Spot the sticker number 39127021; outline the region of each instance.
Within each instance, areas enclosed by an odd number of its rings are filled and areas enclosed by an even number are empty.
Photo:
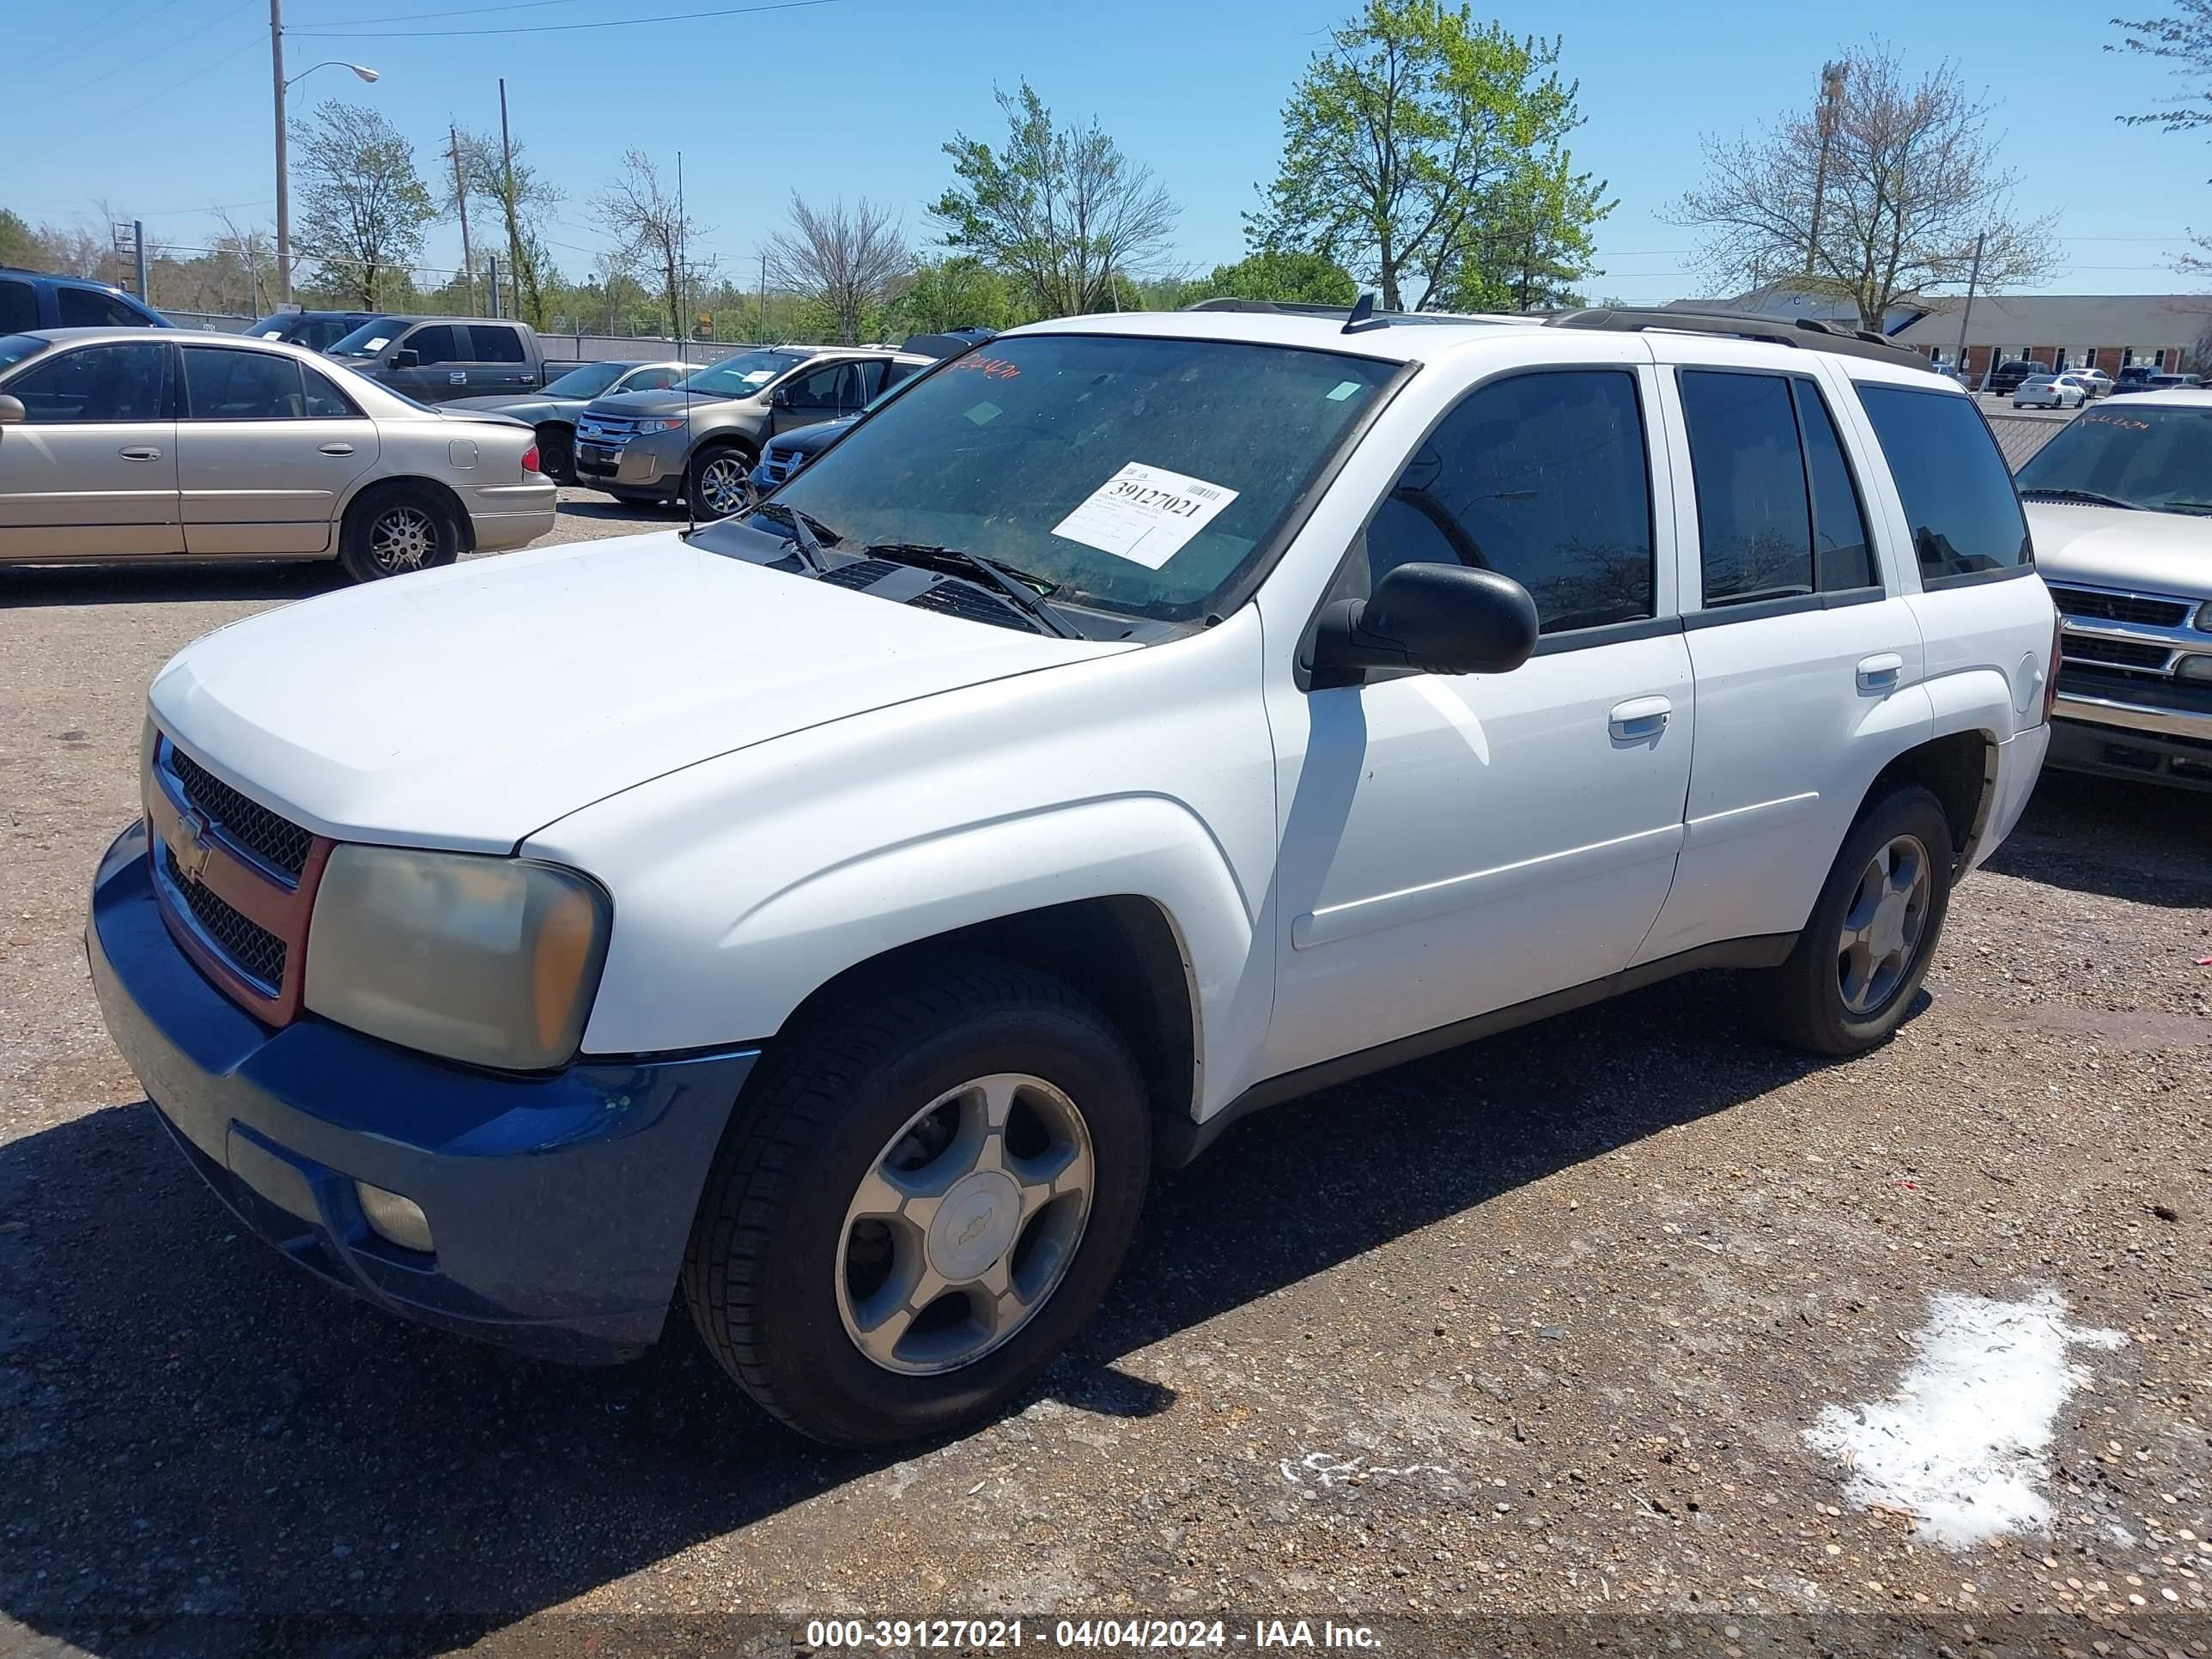
[[[1054,526],[1052,532],[1156,570],[1161,568],[1238,496],[1239,491],[1134,460],[1121,469]]]

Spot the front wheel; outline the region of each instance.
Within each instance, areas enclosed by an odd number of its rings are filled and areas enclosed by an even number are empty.
[[[686,495],[697,518],[719,520],[740,514],[750,507],[756,496],[750,483],[751,462],[741,450],[726,447],[702,451],[693,458],[687,472]]]
[[[1875,1048],[1893,1034],[1924,977],[1947,913],[1955,855],[1948,819],[1933,793],[1920,786],[1906,786],[1885,797],[1863,813],[1847,837],[1790,958],[1767,973],[1770,1010],[1777,1036],[1824,1055],[1848,1055]]]
[[[747,1089],[708,1179],[683,1272],[689,1310],[710,1352],[757,1401],[797,1431],[836,1445],[885,1445],[955,1429],[999,1411],[1038,1376],[1100,1304],[1134,1232],[1148,1174],[1151,1120],[1141,1075],[1124,1041],[1103,1015],[1061,982],[1024,968],[969,959],[929,975],[869,985],[781,1037]]]

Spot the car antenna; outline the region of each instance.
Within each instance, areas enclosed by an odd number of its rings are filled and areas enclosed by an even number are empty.
[[[1373,319],[1376,295],[1374,290],[1363,290],[1358,296],[1341,331],[1347,334],[1358,331]]]
[[[690,418],[692,409],[691,377],[687,345],[681,313],[687,269],[688,226],[685,217],[682,155],[680,149],[677,152],[678,217],[677,223],[677,307],[671,321],[676,331],[679,359],[687,369],[683,380],[685,416],[683,437],[687,465],[682,487],[687,514],[687,540],[697,529],[696,506],[689,460],[692,441]]]

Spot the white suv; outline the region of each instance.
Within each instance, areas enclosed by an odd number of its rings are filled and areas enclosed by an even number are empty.
[[[857,1444],[932,1433],[995,1411],[1030,1382],[1101,1302],[1133,1233],[1152,1165],[1182,1164],[1252,1109],[1690,969],[1735,966],[1781,1033],[1830,1055],[1882,1042],[1912,1004],[1957,878],[2010,830],[2042,763],[2055,621],[1998,449],[1966,395],[1886,343],[1755,319],[1598,312],[1537,320],[1328,316],[1250,306],[1040,324],[931,369],[755,511],[698,531],[553,547],[325,597],[237,624],[181,652],[151,688],[142,822],[118,840],[96,877],[88,944],[108,1024],[188,1157],[252,1227],[324,1276],[408,1316],[568,1359],[620,1359],[655,1341],[677,1285],[711,1351],[759,1402],[810,1435]]]

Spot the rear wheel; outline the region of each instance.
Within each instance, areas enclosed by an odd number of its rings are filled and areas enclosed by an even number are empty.
[[[1778,1036],[1826,1055],[1849,1055],[1875,1047],[1893,1035],[1923,979],[1947,915],[1954,854],[1948,819],[1934,795],[1923,787],[1909,786],[1887,795],[1863,813],[1847,837],[1790,959],[1769,973],[1770,1010]]]
[[[726,518],[747,510],[756,498],[750,482],[751,460],[742,450],[727,445],[700,450],[692,459],[687,471],[686,493],[696,515],[702,520]]]
[[[834,1444],[887,1444],[953,1429],[996,1412],[1032,1382],[1098,1306],[1134,1231],[1148,1172],[1150,1121],[1141,1078],[1124,1042],[1102,1014],[1060,981],[1021,968],[969,960],[925,977],[884,981],[840,1001],[840,1017],[813,1019],[781,1039],[750,1085],[709,1176],[684,1271],[687,1303],[708,1350],[750,1395],[793,1428]]]
[[[341,531],[339,564],[355,581],[367,581],[453,562],[460,550],[462,537],[449,505],[425,489],[400,484],[365,491],[349,511]]]

